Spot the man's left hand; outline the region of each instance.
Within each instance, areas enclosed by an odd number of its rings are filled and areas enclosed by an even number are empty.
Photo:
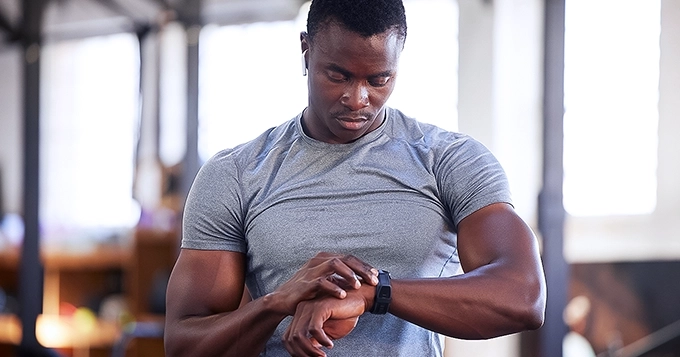
[[[333,339],[339,339],[349,334],[356,325],[359,317],[371,308],[375,287],[366,285],[362,285],[361,289],[348,291],[346,299],[338,299],[334,297],[325,297],[299,302],[294,317],[283,337],[284,346],[292,356],[326,356],[321,347],[333,348]]]

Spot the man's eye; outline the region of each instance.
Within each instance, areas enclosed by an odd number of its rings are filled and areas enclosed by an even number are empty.
[[[347,80],[347,77],[339,73],[335,72],[330,72],[328,73],[328,77],[331,81],[338,82],[343,82]]]
[[[389,81],[391,77],[379,77],[377,78],[371,79],[369,82],[370,85],[376,87],[381,87],[386,85]]]

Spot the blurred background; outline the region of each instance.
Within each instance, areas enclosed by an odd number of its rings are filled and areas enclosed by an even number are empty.
[[[0,0],[0,356],[163,356],[162,335],[166,282],[178,251],[183,200],[199,166],[218,150],[239,144],[301,112],[306,105],[306,78],[301,76],[299,33],[305,29],[308,2],[297,0]],[[539,236],[548,282],[548,306],[545,326],[539,330],[485,341],[447,339],[446,356],[561,356],[680,356],[680,145],[676,143],[680,125],[680,0],[404,0],[409,28],[397,85],[389,104],[420,120],[469,134],[486,144],[502,162],[511,181],[516,209]]]

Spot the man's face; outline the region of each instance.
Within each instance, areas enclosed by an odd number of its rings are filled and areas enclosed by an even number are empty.
[[[307,134],[315,139],[329,143],[349,143],[377,128],[383,122],[384,106],[394,87],[399,57],[404,43],[395,30],[389,30],[384,33],[368,37],[364,37],[332,22],[319,31],[311,44],[303,35],[302,48],[307,50],[309,105],[303,116],[303,125]]]

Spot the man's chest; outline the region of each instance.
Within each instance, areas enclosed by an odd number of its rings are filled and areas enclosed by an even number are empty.
[[[247,223],[246,235],[250,272],[256,274],[263,274],[275,280],[284,281],[307,260],[319,252],[329,252],[354,255],[372,265],[392,272],[397,276],[437,276],[445,262],[455,251],[455,233],[442,205],[426,196],[404,191],[400,192],[384,191],[351,196],[316,198],[282,198],[261,211]]]

